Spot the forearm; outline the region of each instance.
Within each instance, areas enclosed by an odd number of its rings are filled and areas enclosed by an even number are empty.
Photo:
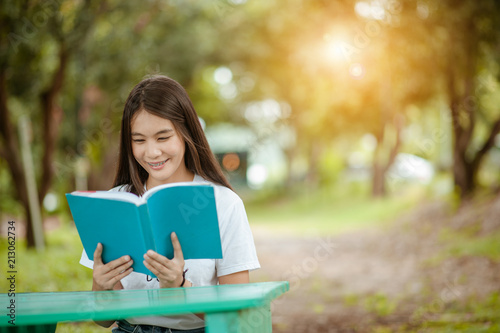
[[[114,324],[115,322],[115,320],[110,320],[108,321],[93,321],[98,325],[102,327],[107,328],[108,328]]]
[[[105,328],[109,328],[111,326],[115,323],[115,320],[109,320],[97,321],[93,320],[96,324]],[[103,290],[99,288],[97,284],[94,282],[92,287],[92,291],[103,291]],[[114,286],[113,290],[118,290],[123,289],[121,282],[119,282]]]
[[[186,279],[183,286],[182,287],[186,288],[193,287],[193,283],[187,279]],[[204,313],[195,313],[196,316],[203,320],[204,320]]]

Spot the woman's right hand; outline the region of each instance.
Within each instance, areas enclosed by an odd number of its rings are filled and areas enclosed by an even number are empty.
[[[105,264],[103,263],[102,258],[103,245],[99,242],[94,253],[93,280],[93,284],[92,291],[113,290],[116,284],[123,278],[130,274],[133,270],[131,266],[133,262],[129,256],[124,256]]]

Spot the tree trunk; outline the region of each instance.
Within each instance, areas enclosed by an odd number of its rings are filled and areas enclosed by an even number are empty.
[[[15,190],[14,196],[19,200],[26,214],[26,235],[28,244],[34,244],[34,236],[31,223],[31,219],[27,189],[27,185],[23,167],[20,158],[20,148],[17,133],[13,130],[18,127],[13,125],[9,116],[9,112],[7,104],[7,89],[5,79],[5,70],[0,68],[0,135],[4,144],[1,154],[6,161],[10,171]]]
[[[102,13],[106,11],[107,6],[89,1],[84,1],[79,11],[75,16],[73,29],[65,35],[62,27],[63,19],[50,14],[47,30],[59,43],[59,62],[47,89],[40,94],[40,106],[43,117],[43,123],[41,128],[44,152],[41,169],[41,183],[38,194],[38,203],[42,202],[50,187],[54,176],[53,163],[59,126],[62,116],[62,111],[57,102],[63,85],[70,55],[78,51],[95,19]],[[11,121],[7,104],[8,94],[6,84],[6,70],[9,66],[7,57],[2,57],[0,65],[0,156],[6,160],[15,186],[15,191],[14,195],[21,203],[26,212],[27,246],[31,247],[35,246],[30,212],[27,187],[27,179],[22,166],[20,155],[20,149],[18,137],[14,131],[17,127]],[[0,37],[0,46],[7,46],[7,39]],[[13,19],[4,26],[13,27],[17,24]],[[26,11],[18,17],[28,17]],[[9,32],[10,28],[0,30]],[[10,15],[4,16],[7,20]],[[27,10],[27,5],[22,8]]]
[[[372,197],[377,198],[383,197],[386,195],[385,176],[382,158],[383,146],[384,139],[385,135],[385,131],[383,125],[379,132],[376,136],[377,143],[374,151],[372,169]]]
[[[476,176],[470,164],[463,160],[463,155],[465,152],[464,147],[456,145],[454,152],[453,176],[455,187],[459,194],[462,199],[469,197],[474,191],[475,187],[475,180]]]
[[[378,144],[374,154],[374,159],[372,167],[372,197],[378,198],[386,196],[385,175],[384,169],[381,164],[380,157],[380,153],[377,151],[381,151]]]
[[[383,147],[385,134],[385,127],[382,128],[378,136],[376,136],[377,140],[377,144],[374,153],[372,168],[372,196],[376,198],[386,196],[387,192],[386,182],[385,178],[388,171],[393,164],[399,151],[401,144],[401,133],[404,121],[403,115],[395,114],[394,117],[394,124],[396,131],[396,141],[391,148],[389,155],[386,161],[384,161]]]
[[[480,168],[481,164],[489,150],[494,146],[495,138],[500,132],[500,118],[494,122],[489,134],[482,146],[473,157],[467,157],[467,151],[471,141],[473,128],[464,127],[462,117],[458,105],[454,102],[452,97],[451,108],[454,138],[453,145],[453,177],[455,186],[461,198],[464,199],[472,195],[477,186],[477,174]],[[473,112],[467,112],[469,119],[475,116]],[[469,121],[470,126],[473,126],[474,121]]]
[[[62,88],[69,58],[69,54],[64,44],[61,44],[59,54],[59,65],[53,76],[51,83],[47,90],[42,93],[40,97],[43,117],[43,133],[44,153],[42,161],[42,170],[41,185],[39,191],[39,201],[42,202],[50,187],[54,176],[54,172],[53,163],[57,140],[57,136],[62,116],[62,111],[57,104],[57,99]]]
[[[297,177],[297,173],[293,166],[296,160],[296,158],[298,154],[298,150],[296,145],[294,145],[284,151],[286,156],[287,173],[285,181],[285,188],[288,189],[292,188],[297,182],[300,177]]]
[[[34,236],[31,221],[31,217],[26,184],[26,180],[19,154],[20,148],[15,131],[12,130],[16,128],[12,123],[9,114],[7,103],[7,89],[5,79],[5,70],[1,68],[0,77],[0,134],[4,143],[4,149],[1,150],[2,157],[7,161],[17,193],[16,194],[26,213],[26,217],[27,247],[35,247]],[[42,164],[42,181],[38,199],[41,204],[51,184],[54,174],[52,165],[56,144],[56,140],[60,118],[58,120],[57,114],[58,108],[56,104],[56,100],[61,90],[64,79],[64,75],[68,60],[69,55],[62,45],[60,53],[60,61],[59,66],[54,75],[50,87],[41,96],[41,106],[44,117],[43,129],[44,153]]]
[[[451,108],[453,131],[454,136],[453,145],[453,175],[455,187],[462,199],[471,195],[475,188],[475,176],[472,170],[472,166],[467,159],[467,150],[469,146],[473,131],[472,122],[473,124],[474,113],[465,112],[461,107],[461,103],[457,102],[460,100],[458,96],[452,96],[451,100]]]
[[[306,180],[310,188],[313,189],[317,187],[319,183],[319,178],[318,174],[319,170],[319,160],[321,155],[322,149],[321,143],[311,139],[308,160],[309,158],[309,166],[306,178]]]
[[[495,138],[500,131],[500,118],[494,122],[489,134],[485,141],[478,151],[474,153],[468,152],[472,140],[476,122],[477,107],[481,105],[477,103],[471,103],[475,97],[475,77],[478,53],[477,52],[477,33],[472,19],[467,22],[467,33],[465,36],[466,40],[464,53],[465,57],[464,63],[465,73],[457,72],[457,65],[450,62],[446,75],[447,79],[447,85],[453,132],[453,173],[454,183],[456,190],[459,194],[461,199],[469,198],[477,187],[477,175],[483,160],[488,152],[494,145]],[[461,80],[463,80],[463,92],[459,92],[457,84]]]

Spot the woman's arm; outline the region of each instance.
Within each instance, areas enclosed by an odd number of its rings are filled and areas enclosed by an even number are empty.
[[[219,284],[240,284],[249,283],[249,271],[247,270],[245,271],[237,272],[229,275],[221,276],[218,278]]]
[[[218,280],[220,285],[225,284],[238,284],[249,283],[249,271],[247,270],[248,271],[243,271],[219,277]],[[185,287],[191,287],[192,285],[190,281],[186,281]],[[202,313],[200,314],[195,314],[195,315],[204,320],[204,314]]]
[[[115,322],[115,320],[109,320],[105,321],[93,321],[100,326],[105,327],[103,328],[108,328],[114,324]],[[119,290],[123,289],[121,282],[119,282],[114,286],[113,290]]]

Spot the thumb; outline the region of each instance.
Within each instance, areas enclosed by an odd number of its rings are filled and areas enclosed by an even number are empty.
[[[171,237],[173,247],[174,251],[174,258],[178,258],[179,259],[184,260],[182,249],[179,241],[177,236],[175,232],[172,232]]]
[[[103,245],[100,243],[99,242],[94,253],[94,258],[93,256],[94,262],[94,264],[103,264],[102,259],[102,257]]]

